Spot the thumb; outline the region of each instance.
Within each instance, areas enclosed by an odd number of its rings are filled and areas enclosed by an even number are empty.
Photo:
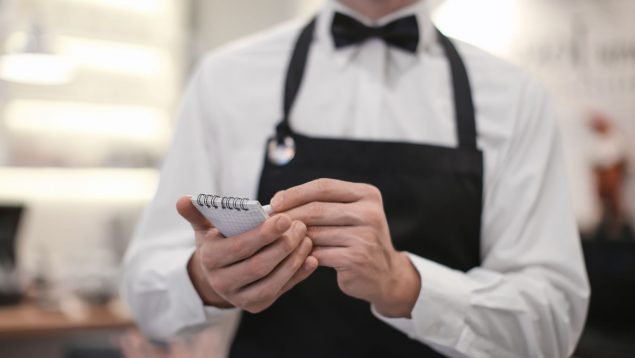
[[[193,204],[190,196],[183,196],[177,200],[176,207],[178,213],[190,223],[195,231],[204,231],[213,228],[213,226],[196,208]]]

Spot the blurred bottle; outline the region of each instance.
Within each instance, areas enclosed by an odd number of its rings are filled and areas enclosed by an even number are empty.
[[[58,306],[57,302],[54,297],[53,288],[51,282],[51,267],[49,257],[45,250],[39,249],[35,255],[36,264],[35,269],[30,280],[30,285],[28,292],[30,297],[35,303],[39,307],[45,310],[55,310]]]
[[[602,219],[595,235],[596,240],[633,240],[633,233],[630,225],[627,221],[626,209],[624,203],[624,184],[628,171],[627,152],[625,144],[615,125],[607,116],[600,113],[593,113],[589,122],[593,135],[592,151],[593,149],[593,170],[596,190],[601,206]]]
[[[5,260],[0,260],[0,306],[15,304],[19,302],[22,296],[23,289],[18,271],[15,265]]]

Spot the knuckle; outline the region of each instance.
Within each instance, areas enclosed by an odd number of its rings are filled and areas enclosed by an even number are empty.
[[[305,235],[311,238],[314,238],[320,236],[320,234],[323,230],[321,227],[313,226],[309,228],[308,227]]]
[[[295,271],[300,268],[300,267],[304,262],[305,259],[307,255],[296,255],[292,262],[292,267],[293,271]]]
[[[368,210],[361,208],[363,209],[357,210],[351,210],[345,213],[344,215],[347,219],[352,221],[356,223],[365,223],[369,222],[369,219],[367,213]]]
[[[278,190],[274,195],[272,198],[276,196],[279,196],[285,194],[283,193],[287,191],[285,190]]]
[[[214,251],[207,249],[207,246],[202,246],[199,253],[200,257],[201,263],[205,268],[210,269],[216,268],[217,264],[217,259],[215,254]]]
[[[270,288],[261,288],[255,292],[243,297],[238,300],[239,307],[251,313],[259,313],[263,311],[270,306],[275,298],[275,292]]]
[[[352,280],[346,276],[344,275],[337,275],[337,282],[338,286],[343,292],[347,292],[347,290],[350,285]]]
[[[242,294],[235,298],[236,303],[235,301],[236,306],[245,310],[251,313],[256,313],[252,311],[258,303],[254,297],[252,295],[248,294]]]
[[[258,309],[257,306],[247,305],[246,306],[242,306],[243,309],[248,312],[252,314],[256,314],[261,312],[262,311]]]
[[[260,305],[258,302],[251,298],[245,298],[240,301],[241,302],[239,307],[247,311],[248,312],[253,314],[258,313],[262,310],[260,310]]]
[[[314,202],[310,204],[309,216],[310,220],[317,220],[325,215],[325,207],[322,203],[316,202]]]
[[[294,231],[297,237],[304,237],[307,233],[307,227],[304,223],[300,221],[296,221]]]
[[[213,277],[212,276],[209,283],[212,288],[217,292],[222,294],[227,293],[230,289],[229,285],[229,281],[226,280],[221,278]]]
[[[238,294],[234,296],[232,302],[235,306],[242,309],[247,310],[249,303],[247,299],[241,295],[239,294]]]
[[[284,254],[291,252],[295,247],[295,243],[293,237],[289,235],[285,235],[279,239],[281,250]]]
[[[252,305],[251,305],[244,309],[246,310],[250,313],[255,314],[260,313],[270,306],[270,304],[264,303],[256,303]]]
[[[363,245],[363,250],[365,250],[370,253],[374,253],[382,248],[379,242],[377,235],[376,235],[374,230],[370,229],[369,229],[363,234],[366,239],[361,241]]]
[[[222,237],[222,235],[218,229],[216,228],[212,228],[207,232],[207,236],[212,239],[217,239]]]
[[[313,242],[311,239],[304,237],[306,238],[303,238],[300,244],[306,246],[303,246],[305,249],[307,255],[312,250],[313,246]]]
[[[323,193],[327,193],[331,190],[332,186],[332,181],[329,179],[324,178],[320,178],[315,180],[314,183],[316,187],[318,192]]]
[[[252,258],[248,261],[248,272],[252,277],[256,277],[260,278],[265,276],[268,272],[268,265],[262,260],[256,257]]]
[[[242,240],[234,239],[230,239],[229,247],[228,252],[232,257],[242,256],[243,253],[245,248],[243,243]]]
[[[375,200],[381,201],[382,196],[380,191],[376,186],[369,184],[364,184],[364,190],[367,196],[372,199]]]
[[[262,288],[259,293],[259,301],[262,303],[266,303],[270,302],[274,300],[276,295],[276,290],[272,287],[267,286]]]
[[[369,223],[374,226],[382,224],[384,219],[384,214],[382,210],[374,209],[369,209],[366,213],[366,217]]]
[[[350,253],[350,262],[359,267],[362,266],[366,265],[368,261],[366,253],[362,250],[355,250]]]
[[[258,230],[258,237],[265,239],[265,240],[270,239],[274,236],[272,233],[274,230],[273,224],[269,225],[261,225],[259,229]]]
[[[388,253],[387,253],[385,246],[378,243],[374,243],[371,247],[369,251],[369,256],[381,258],[387,258]]]

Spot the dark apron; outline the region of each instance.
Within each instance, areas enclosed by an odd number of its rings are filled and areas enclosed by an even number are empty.
[[[347,181],[370,183],[381,190],[393,244],[397,250],[410,252],[458,270],[466,271],[480,264],[480,231],[482,200],[483,156],[476,146],[476,125],[470,87],[464,64],[452,43],[439,32],[439,38],[450,64],[456,113],[456,124],[459,146],[455,148],[410,143],[317,138],[295,133],[289,124],[289,114],[302,80],[315,25],[315,19],[303,29],[298,39],[288,68],[284,98],[284,118],[277,127],[276,137],[269,144],[260,181],[258,199],[266,204],[277,191],[320,178],[334,178]],[[258,314],[244,312],[230,353],[231,357],[418,357],[439,356],[434,351],[374,317],[367,302],[347,296],[338,288],[335,269],[319,267],[313,275],[284,295],[268,309]],[[277,157],[271,155],[275,147],[282,150]]]

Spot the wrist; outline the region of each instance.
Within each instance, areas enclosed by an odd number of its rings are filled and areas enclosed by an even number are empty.
[[[421,289],[421,280],[418,272],[410,260],[407,254],[402,252],[396,252],[393,269],[386,281],[383,290],[382,299],[373,303],[376,310],[381,316],[396,318],[411,318],[412,311],[415,305]]]
[[[219,308],[229,308],[234,306],[228,302],[215,292],[215,291],[209,284],[205,276],[204,270],[201,264],[199,254],[198,256],[198,251],[195,251],[188,262],[187,267],[188,273],[191,281],[200,298],[206,306],[213,306]]]

